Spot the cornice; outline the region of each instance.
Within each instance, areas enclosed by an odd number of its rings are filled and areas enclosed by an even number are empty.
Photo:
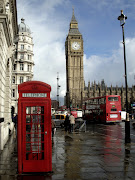
[[[10,29],[8,23],[8,15],[4,14],[1,14],[0,19],[0,23],[2,23],[5,35],[8,47],[12,44],[11,34],[10,33]]]
[[[17,9],[16,0],[12,0],[8,1],[11,2],[11,6],[12,18],[12,23],[14,35],[15,37],[18,33],[18,28],[17,15]]]
[[[10,17],[9,18],[9,13],[6,13],[5,9],[5,5],[4,2],[0,2],[3,3],[1,6],[3,8],[0,15],[0,23],[2,23],[4,30],[5,35],[8,47],[13,45],[14,39],[18,32],[17,19],[17,13],[16,4],[16,0],[10,0],[9,3],[10,9],[9,9],[12,14],[11,20],[9,19]],[[14,37],[13,38],[12,40],[10,25],[9,27],[9,24],[12,23],[12,28]]]

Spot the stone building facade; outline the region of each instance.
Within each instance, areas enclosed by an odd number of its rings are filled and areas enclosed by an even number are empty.
[[[123,111],[125,108],[126,96],[125,87],[117,87],[119,86],[113,87],[109,87],[108,88],[103,79],[100,83],[96,84],[96,82],[94,82],[90,84],[90,82],[88,82],[88,86],[85,86],[84,78],[83,73],[83,39],[81,34],[79,31],[77,22],[73,10],[72,18],[70,24],[69,32],[65,43],[66,64],[66,86],[67,84],[66,90],[65,105],[68,107],[77,107],[82,108],[83,99],[97,97],[107,95],[120,95],[121,97],[122,107]],[[135,88],[133,85],[132,87],[128,87],[128,100],[129,110],[130,108],[132,103],[135,102]]]
[[[17,19],[17,15],[16,0],[9,0],[11,1],[5,0],[0,0],[0,150],[2,150],[9,137],[9,132],[12,132],[14,127],[11,116],[11,92],[12,86],[11,82],[12,76],[12,67],[14,63],[14,57],[16,49],[16,37],[18,32]]]
[[[33,50],[33,38],[32,38],[30,29],[25,23],[25,21],[22,17],[21,22],[18,27],[17,47],[17,50],[13,66],[12,73],[12,89],[11,93],[12,99],[12,113],[13,115],[17,113],[18,101],[18,95],[19,97],[18,90],[18,85],[21,83],[32,80],[33,78],[33,68],[34,64],[33,55],[34,57]]]

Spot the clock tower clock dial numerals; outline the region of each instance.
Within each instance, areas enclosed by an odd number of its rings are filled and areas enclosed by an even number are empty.
[[[74,42],[76,41],[72,42],[72,45],[71,46],[73,50],[79,50],[81,46],[79,42]]]

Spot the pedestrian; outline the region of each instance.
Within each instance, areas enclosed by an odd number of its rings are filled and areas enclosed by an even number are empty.
[[[67,114],[65,119],[64,124],[65,129],[66,133],[68,130],[69,132],[70,126],[69,114]]]
[[[70,122],[70,132],[73,132],[74,131],[75,119],[75,118],[72,114],[72,112],[69,118]]]
[[[52,137],[54,137],[54,133],[56,126],[55,122],[52,118],[51,120],[52,132]]]
[[[15,125],[15,129],[17,129],[17,125],[18,117],[17,113],[14,117],[13,121]]]
[[[17,134],[17,127],[18,115],[16,114],[13,119],[14,125],[16,132],[16,136]]]

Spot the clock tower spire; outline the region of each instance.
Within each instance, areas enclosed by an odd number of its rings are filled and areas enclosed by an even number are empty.
[[[78,23],[75,17],[74,12],[74,8],[73,10],[72,17],[71,19],[68,36],[67,36],[65,44],[66,65],[66,103],[67,107],[82,107],[82,101],[84,89],[84,85],[83,68],[83,39],[81,34],[79,31],[78,27]]]
[[[75,17],[74,12],[74,7],[73,9],[72,18],[70,23],[69,34],[78,34],[79,35],[80,34],[81,35],[78,28],[78,23]]]

